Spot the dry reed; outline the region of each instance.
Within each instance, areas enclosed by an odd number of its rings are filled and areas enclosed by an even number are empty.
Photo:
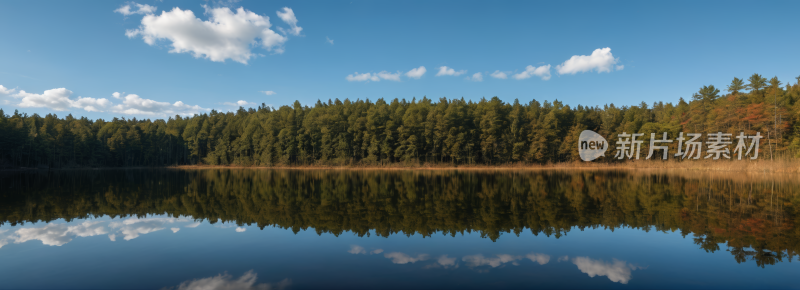
[[[759,173],[800,173],[800,159],[782,159],[778,160],[669,160],[665,161],[659,160],[637,160],[613,163],[595,162],[582,162],[578,161],[548,164],[515,163],[495,164],[463,164],[457,165],[445,163],[394,163],[386,165],[357,164],[353,165],[332,165],[322,164],[300,165],[252,166],[225,166],[193,165],[173,166],[169,168],[190,169],[223,168],[261,168],[284,169],[332,169],[355,170],[558,170],[562,169],[569,170],[635,170],[686,172],[710,172],[731,173],[736,172]]]

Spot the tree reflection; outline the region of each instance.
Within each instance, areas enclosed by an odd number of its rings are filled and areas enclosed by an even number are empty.
[[[503,234],[519,234],[525,230],[558,238],[569,233],[571,229],[631,227],[647,231],[680,231],[684,237],[691,234],[695,243],[706,252],[717,252],[723,242],[738,262],[753,260],[761,267],[793,258],[800,245],[800,231],[794,227],[800,184],[793,182],[715,178],[695,178],[662,174],[640,174],[612,171],[394,171],[208,169],[204,170],[145,170],[10,172],[0,175],[0,224],[15,224],[64,218],[68,220],[108,215],[114,217],[143,217],[150,214],[166,214],[174,217],[189,216],[199,220],[234,222],[239,225],[276,226],[297,232],[311,228],[318,233],[342,234],[347,231],[363,236],[372,233],[382,236],[397,234],[429,236],[435,234],[455,235],[476,231],[483,237],[496,240]]]

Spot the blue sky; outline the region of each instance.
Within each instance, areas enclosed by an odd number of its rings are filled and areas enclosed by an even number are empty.
[[[733,77],[747,78],[753,72],[794,84],[800,72],[800,55],[797,51],[800,1],[770,2],[702,1],[578,2],[374,1],[247,1],[231,2],[168,1],[0,2],[0,106],[7,112],[74,114],[98,119],[118,116],[162,118],[168,115],[235,109],[234,103],[286,105],[296,100],[311,106],[319,99],[461,98],[476,100],[496,96],[506,101],[559,100],[571,105],[629,105],[657,101],[675,102],[680,97],[688,98],[702,85],[726,86]],[[426,71],[418,79],[407,76],[408,71],[424,66]],[[452,75],[437,75],[443,66],[452,69]],[[491,76],[497,71],[506,73],[505,80]],[[472,77],[480,72],[482,81]]]

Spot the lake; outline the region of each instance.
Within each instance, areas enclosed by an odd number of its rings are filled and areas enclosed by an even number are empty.
[[[112,170],[16,171],[0,173],[0,289],[296,289],[455,288],[466,289],[545,288],[681,288],[714,289],[781,288],[798,289],[800,232],[797,227],[800,184],[793,176],[745,174],[723,175],[635,171],[381,170],[158,169]]]

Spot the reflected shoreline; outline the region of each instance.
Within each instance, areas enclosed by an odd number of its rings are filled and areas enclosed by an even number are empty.
[[[643,172],[611,171],[371,171],[218,169],[196,170],[160,170],[14,172],[0,175],[5,194],[0,199],[0,224],[14,225],[40,221],[48,222],[60,218],[70,220],[107,215],[111,217],[141,217],[154,214],[166,214],[173,217],[190,216],[198,220],[231,222],[240,225],[275,226],[295,231],[313,229],[318,233],[370,235],[387,236],[395,234],[448,235],[475,231],[494,241],[503,233],[519,233],[526,231],[558,238],[573,229],[600,228],[611,230],[627,227],[648,231],[679,231],[707,252],[717,252],[725,243],[737,262],[754,261],[761,267],[793,258],[799,248],[793,241],[800,240],[794,227],[800,187],[797,181],[754,178],[746,176],[723,179],[698,175],[691,177]]]
[[[505,165],[474,165],[464,164],[460,165],[442,164],[404,164],[400,163],[381,166],[369,165],[337,165],[247,166],[225,165],[179,165],[158,167],[148,166],[113,167],[90,167],[50,168],[46,169],[25,167],[15,168],[1,168],[0,173],[64,171],[149,170],[291,170],[297,171],[302,170],[316,171],[320,170],[343,171],[477,171],[481,172],[510,171],[618,171],[633,173],[680,175],[688,178],[698,174],[705,176],[714,176],[718,178],[731,178],[732,174],[754,177],[785,179],[792,179],[794,174],[800,172],[800,162],[792,160],[759,160],[737,161],[710,161],[706,160],[688,161],[673,160],[665,161],[634,160],[632,161],[607,163],[603,162],[568,162],[548,164],[532,164],[524,163]]]

